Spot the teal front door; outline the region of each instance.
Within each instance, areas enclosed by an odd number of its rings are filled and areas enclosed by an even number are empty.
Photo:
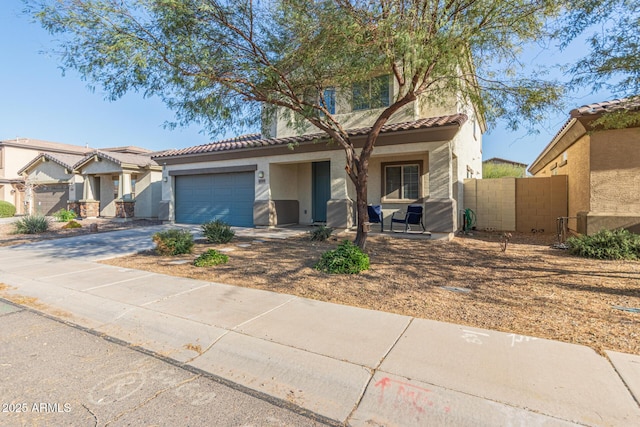
[[[314,222],[327,222],[327,203],[331,197],[331,187],[330,164],[329,160],[322,162],[316,162],[312,163],[312,218]]]

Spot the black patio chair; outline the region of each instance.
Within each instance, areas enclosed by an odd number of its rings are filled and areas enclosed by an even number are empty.
[[[372,223],[380,223],[381,231],[381,232],[385,231],[383,229],[383,217],[382,206],[380,205],[368,205],[368,210],[369,222]]]
[[[423,216],[423,205],[409,205],[406,211],[397,211],[392,214],[391,223],[391,231],[393,231],[393,224],[396,223],[403,224],[404,228],[403,232],[411,231],[411,225],[420,225],[422,229],[422,233],[426,231],[422,220]],[[396,214],[398,216],[396,219]]]

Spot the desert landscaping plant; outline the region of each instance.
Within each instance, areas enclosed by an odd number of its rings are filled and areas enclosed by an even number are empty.
[[[76,221],[72,220],[70,221],[61,228],[66,229],[72,229],[81,228],[82,226],[81,224]]]
[[[203,253],[194,260],[194,265],[198,267],[210,267],[226,263],[228,262],[229,258],[226,254],[221,253],[214,249],[210,249]]]
[[[234,237],[235,233],[228,224],[221,220],[218,219],[204,223],[201,227],[202,231],[208,242],[213,243],[228,243]]]
[[[16,209],[14,205],[9,202],[5,201],[0,201],[0,218],[9,217],[11,217],[15,215]]]
[[[153,235],[153,241],[156,245],[155,251],[161,255],[178,255],[191,253],[194,243],[193,236],[189,230],[173,229],[169,229],[169,230],[158,232]]]
[[[601,230],[592,236],[584,235],[576,237],[572,237],[567,240],[570,253],[583,257],[599,259],[620,260],[636,260],[640,259],[640,235],[632,233],[624,229],[619,229],[615,230]]]
[[[64,209],[60,209],[60,210],[54,213],[53,212],[53,217],[59,222],[67,222],[72,220],[76,218],[77,216],[75,212],[71,210]]]
[[[316,226],[313,230],[309,231],[310,236],[310,240],[315,241],[324,241],[328,239],[332,233],[333,229],[329,227],[323,226],[325,225]]]
[[[345,240],[335,250],[330,250],[322,254],[320,261],[316,264],[315,268],[326,273],[335,274],[357,274],[364,270],[368,270],[370,265],[369,256],[363,252],[360,248],[349,241]]]
[[[15,222],[16,233],[21,234],[33,234],[42,233],[47,231],[49,227],[49,220],[45,216],[41,215],[29,215],[22,218]]]

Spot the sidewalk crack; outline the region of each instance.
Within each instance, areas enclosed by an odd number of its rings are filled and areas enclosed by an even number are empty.
[[[378,363],[374,368],[370,370],[371,374],[368,380],[364,386],[357,400],[349,414],[345,419],[344,424],[349,426],[349,421],[352,417],[360,405],[375,375],[379,369],[381,365],[389,354],[397,344],[412,323],[414,319],[412,316],[409,321],[405,327],[397,337],[389,348],[381,358]]]

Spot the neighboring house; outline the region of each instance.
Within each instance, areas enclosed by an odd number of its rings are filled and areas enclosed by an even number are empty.
[[[74,169],[81,178],[78,182],[82,183],[81,192],[70,202],[70,206],[82,217],[157,218],[161,192],[162,167],[151,159],[151,151],[134,147],[119,147],[92,151],[74,165]]]
[[[625,100],[613,100],[580,107],[571,111],[569,119],[529,168],[529,172],[536,176],[566,175],[568,179],[568,203],[569,227],[583,234],[592,234],[601,229],[613,229],[623,227],[640,234],[640,127],[604,130],[593,126],[593,122],[607,112],[640,109],[640,102],[629,103]]]
[[[76,174],[74,165],[85,157],[81,155],[54,153],[41,153],[20,169],[17,173],[24,177],[25,195],[25,214],[32,214],[51,215],[61,209],[68,209],[68,201],[77,200],[77,196],[82,190],[82,177]]]
[[[61,155],[82,156],[89,148],[79,146],[24,138],[16,138],[16,139],[0,141],[0,200],[7,201],[15,205],[17,214],[25,214],[29,208],[26,204],[24,178],[19,172],[21,168],[41,153]],[[51,190],[51,194],[47,194],[45,188],[40,189],[41,200],[48,200],[59,195],[61,189],[57,187]]]
[[[510,176],[511,177],[525,177],[526,175],[527,164],[495,157],[487,160],[483,161],[483,178],[493,178],[490,173],[496,173],[502,177]],[[504,171],[500,169],[504,167]],[[489,169],[489,173],[487,173],[487,169]]]
[[[19,170],[25,190],[26,213],[34,213],[49,215],[63,208],[75,210],[80,217],[156,218],[161,192],[161,167],[151,159],[152,151],[137,147],[126,146],[95,150],[82,147],[82,154],[40,153]]]
[[[152,157],[164,166],[163,193],[159,219],[182,223],[201,223],[218,217],[236,226],[273,226],[285,224],[302,224],[325,223],[330,227],[345,228],[353,226],[355,221],[355,189],[345,171],[346,162],[344,150],[309,125],[300,127],[290,126],[290,113],[284,109],[265,114],[262,135],[248,135],[198,146],[164,152]],[[385,229],[389,228],[391,213],[412,204],[422,204],[425,208],[424,221],[429,232],[450,236],[457,230],[458,206],[462,207],[462,179],[481,176],[481,143],[483,124],[476,116],[474,109],[451,101],[430,107],[423,99],[419,99],[394,115],[381,131],[369,165],[368,203],[382,205],[385,218]],[[376,114],[389,104],[393,87],[388,77],[389,86],[382,98],[368,104],[351,105],[349,91],[338,91],[325,98],[332,100],[329,108],[349,131],[356,146],[361,146]],[[353,92],[363,89],[354,85]]]

